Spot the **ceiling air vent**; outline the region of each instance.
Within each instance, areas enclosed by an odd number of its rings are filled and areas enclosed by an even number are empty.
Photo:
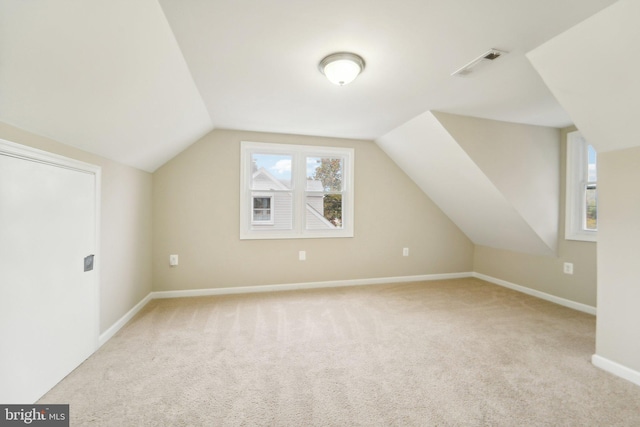
[[[481,55],[471,61],[462,67],[458,69],[451,74],[453,76],[461,76],[469,74],[471,71],[471,69],[480,63],[488,60],[492,61],[507,53],[506,51],[502,51],[497,49],[490,49]]]

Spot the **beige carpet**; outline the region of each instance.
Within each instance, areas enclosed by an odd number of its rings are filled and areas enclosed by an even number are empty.
[[[589,361],[594,351],[595,317],[474,279],[232,296],[153,300],[109,342],[41,399],[40,403],[70,403],[72,426],[94,425],[115,426],[573,426],[640,426],[640,387],[595,368]]]

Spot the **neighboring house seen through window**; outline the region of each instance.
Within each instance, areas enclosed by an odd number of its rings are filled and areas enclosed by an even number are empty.
[[[265,195],[255,194],[252,199],[252,224],[273,224],[272,206],[273,202],[273,196],[269,195]]]
[[[324,237],[353,237],[353,149],[346,148],[242,142],[241,147],[241,239],[315,238]]]
[[[565,228],[565,239],[572,240],[597,241],[597,154],[595,148],[586,141],[579,132],[568,132],[567,139],[566,215]]]

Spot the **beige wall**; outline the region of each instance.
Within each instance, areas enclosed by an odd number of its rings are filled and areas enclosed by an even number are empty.
[[[552,251],[556,250],[558,238],[558,221],[560,178],[560,130],[555,128],[497,121],[457,115],[434,112],[435,116],[460,146],[526,222],[529,226]]]
[[[101,232],[100,323],[100,331],[104,332],[148,294],[151,290],[151,248],[152,242],[151,213],[152,175],[135,169],[22,130],[0,122],[0,138],[85,162],[100,166],[102,170],[101,213]]]
[[[221,130],[214,130],[154,173],[154,290],[161,291],[375,278],[472,271],[473,246],[467,238],[373,142],[366,141]],[[242,140],[265,142],[351,147],[355,148],[355,237],[339,239],[239,240],[239,212],[240,144]],[[180,265],[172,268],[168,265],[169,254],[179,254]],[[307,261],[298,261],[298,250],[307,251]],[[402,257],[402,247],[410,247],[410,257]]]
[[[559,297],[595,307],[596,303],[597,270],[596,243],[577,241],[569,241],[564,239],[566,146],[566,134],[575,128],[562,129],[561,136],[560,177],[560,199],[558,257],[536,256],[478,246],[474,253],[474,271]],[[574,275],[563,274],[563,262],[570,262],[574,264]]]
[[[596,339],[596,354],[640,373],[640,310],[638,306],[640,299],[640,200],[638,194],[638,183],[640,183],[640,147],[603,153],[598,156],[599,229],[598,244],[598,313]]]

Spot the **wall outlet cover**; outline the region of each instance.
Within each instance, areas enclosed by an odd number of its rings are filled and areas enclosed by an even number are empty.
[[[573,274],[573,263],[571,263],[565,262],[563,266],[563,272],[566,274]]]

